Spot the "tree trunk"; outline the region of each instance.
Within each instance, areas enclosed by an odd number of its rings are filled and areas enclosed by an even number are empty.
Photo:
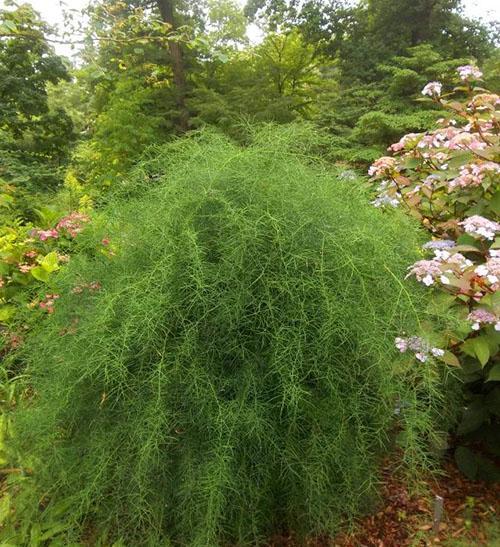
[[[174,81],[176,97],[176,102],[179,112],[179,117],[177,121],[177,126],[179,130],[183,132],[187,131],[189,124],[189,114],[186,105],[186,84],[185,73],[182,49],[179,43],[174,41],[169,41],[169,50],[172,62],[173,77]],[[174,19],[172,0],[156,0],[163,21],[169,25],[171,30],[175,31],[176,27]]]

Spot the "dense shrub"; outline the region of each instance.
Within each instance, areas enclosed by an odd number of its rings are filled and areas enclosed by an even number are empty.
[[[408,468],[428,465],[428,445],[437,439],[432,423],[439,401],[440,370],[432,358],[417,364],[395,350],[394,337],[403,329],[419,332],[421,302],[425,292],[399,282],[420,245],[416,226],[397,210],[386,215],[372,208],[361,185],[308,160],[310,145],[301,150],[293,129],[261,131],[248,149],[240,149],[221,137],[206,132],[155,150],[154,158],[140,167],[119,198],[79,237],[89,245],[57,276],[61,294],[54,311],[38,324],[23,349],[33,395],[16,416],[15,425],[32,479],[23,480],[33,488],[33,514],[23,513],[25,522],[37,522],[41,498],[45,516],[63,500],[76,529],[109,531],[109,535],[126,537],[127,544],[167,544],[169,540],[189,545],[258,544],[270,532],[283,528],[305,533],[332,533],[368,506],[377,487],[379,461],[397,435]],[[95,242],[103,239],[117,250],[114,256],[93,253]]]

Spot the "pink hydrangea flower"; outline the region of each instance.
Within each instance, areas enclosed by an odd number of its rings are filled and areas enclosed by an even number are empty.
[[[39,307],[45,311],[50,314],[54,312],[54,308],[55,300],[56,300],[61,296],[58,294],[46,294],[45,299],[39,303]]]
[[[462,149],[477,150],[484,150],[487,146],[486,142],[484,142],[478,134],[474,133],[470,133],[467,131],[461,131],[454,136],[448,141],[442,145],[452,150]]]
[[[35,267],[35,265],[33,264],[21,263],[19,264],[18,265],[18,269],[23,273],[28,273],[29,271]]]
[[[469,105],[478,109],[482,109],[490,107],[494,107],[500,104],[500,99],[499,95],[491,93],[482,93],[474,96]]]
[[[479,309],[474,310],[468,315],[467,319],[472,322],[472,330],[479,330],[483,324],[484,325],[493,324],[496,331],[500,331],[500,319],[493,313],[481,308],[477,308]]]
[[[415,263],[409,268],[409,272],[406,277],[414,275],[418,281],[424,283],[427,287],[433,284],[436,278],[441,277],[442,273],[440,261],[433,259],[431,260],[420,260]]]
[[[463,188],[474,187],[481,185],[486,175],[491,175],[500,173],[500,165],[495,162],[487,161],[489,162],[476,163],[465,165],[460,168],[460,176],[448,182],[449,189],[454,189],[457,187]]]
[[[415,133],[410,133],[403,136],[398,142],[393,144],[387,149],[394,152],[400,151],[406,147],[411,144],[416,144],[418,140],[422,135]]]
[[[414,275],[418,281],[423,283],[427,286],[432,285],[438,278],[441,283],[446,285],[450,284],[450,279],[446,274],[452,274],[459,275],[468,268],[472,267],[474,263],[460,253],[451,253],[445,249],[438,248],[434,250],[435,257],[430,260],[421,260],[416,262],[409,268],[409,272],[406,277]]]
[[[51,229],[49,230],[40,230],[36,231],[36,234],[40,240],[41,241],[45,241],[50,238],[51,238],[55,239],[59,237],[59,232],[55,229]]]
[[[82,213],[74,211],[59,221],[56,227],[59,230],[66,230],[70,237],[75,238],[83,229],[83,225],[90,220],[88,216]]]
[[[466,233],[482,237],[489,240],[493,240],[496,234],[500,232],[500,224],[478,215],[474,215],[465,219],[459,223],[464,229]]]
[[[102,287],[101,283],[98,281],[93,281],[89,283],[84,283],[80,285],[76,286],[72,289],[72,293],[77,294],[81,294],[85,290],[87,290],[91,292],[95,292],[101,289]]]
[[[396,165],[396,159],[392,157],[385,156],[378,159],[369,167],[368,174],[371,176],[377,176],[388,173],[393,171]]]

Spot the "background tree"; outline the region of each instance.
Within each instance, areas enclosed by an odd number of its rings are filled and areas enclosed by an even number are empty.
[[[68,68],[63,59],[56,54],[45,38],[48,28],[29,5],[25,4],[15,9],[0,11],[0,61],[0,147],[3,161],[0,167],[0,177],[6,182],[15,184],[21,192],[26,190],[38,192],[55,188],[60,181],[59,170],[67,158],[74,135],[72,120],[63,109],[55,105],[51,108],[48,100],[47,85],[70,80]]]

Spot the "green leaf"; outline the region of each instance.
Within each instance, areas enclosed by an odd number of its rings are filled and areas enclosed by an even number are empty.
[[[500,363],[498,363],[493,366],[488,375],[487,382],[492,381],[500,381]]]
[[[3,525],[9,516],[10,512],[11,504],[11,500],[10,495],[6,492],[4,492],[0,498],[0,524]]]
[[[462,473],[467,477],[472,480],[477,476],[478,466],[476,456],[471,450],[463,446],[459,446],[455,451],[454,455],[457,466]]]
[[[9,321],[9,319],[13,317],[16,311],[16,307],[9,305],[4,305],[0,307],[0,322],[5,322]]]
[[[482,480],[488,482],[495,482],[500,480],[500,468],[489,458],[481,454],[476,454],[477,458],[478,471],[476,477],[478,480]]]
[[[42,268],[49,273],[51,273],[59,269],[58,258],[58,254],[54,251],[49,253],[39,262]]]
[[[469,245],[475,247],[476,245],[475,246],[476,241],[475,238],[465,233],[463,234],[457,238],[457,244],[460,245]]]
[[[495,388],[486,396],[485,401],[487,407],[490,412],[491,413],[499,417],[500,417],[500,386]],[[500,442],[499,444],[499,450],[500,448]]]
[[[465,435],[478,429],[488,417],[488,412],[486,407],[482,400],[476,400],[467,408],[465,410],[463,414],[462,420],[457,429],[458,435]]]
[[[50,273],[42,267],[40,266],[36,266],[36,267],[30,270],[32,276],[36,279],[43,282],[48,282],[50,275]]]
[[[17,27],[15,23],[12,21],[8,20],[4,20],[0,28],[5,29],[10,32],[13,33],[17,31]]]
[[[490,357],[490,346],[486,336],[479,336],[476,338],[472,338],[467,341],[474,352],[474,354],[478,359],[482,366],[486,365]]]
[[[465,252],[482,252],[478,247],[478,246],[471,245],[467,245],[463,244],[464,245],[458,245],[453,248],[454,251]]]
[[[442,313],[446,312],[455,302],[456,298],[455,296],[447,293],[441,292],[435,292],[432,296],[431,306],[437,313],[441,312]]]
[[[40,538],[41,541],[45,541],[68,529],[70,525],[70,523],[64,523],[60,524],[54,523],[54,525],[49,527],[45,528],[43,533]]]
[[[443,362],[451,366],[461,367],[460,366],[460,362],[458,358],[452,353],[449,351],[445,351],[445,352],[441,359]]]
[[[500,191],[499,189],[492,197],[489,203],[489,207],[491,211],[493,211],[496,215],[500,215]]]

